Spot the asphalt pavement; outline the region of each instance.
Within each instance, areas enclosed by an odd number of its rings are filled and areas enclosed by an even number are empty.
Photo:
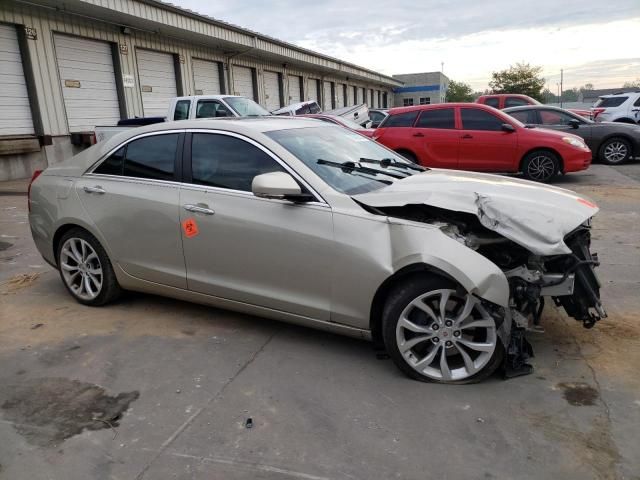
[[[609,316],[589,331],[550,304],[543,313],[544,332],[529,336],[536,352],[534,374],[505,381],[497,376],[477,385],[445,386],[415,382],[404,377],[389,360],[378,360],[368,343],[269,320],[147,295],[129,294],[116,305],[96,309],[79,305],[67,294],[56,272],[39,257],[28,232],[26,196],[18,194],[0,195],[0,479],[66,479],[426,479],[640,479],[640,323],[640,162],[622,167],[595,165],[586,172],[564,176],[556,184],[588,195],[602,207],[594,225],[593,242],[601,260],[602,294]]]

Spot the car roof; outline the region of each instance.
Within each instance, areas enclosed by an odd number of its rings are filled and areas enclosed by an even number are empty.
[[[617,92],[612,94],[608,94],[599,96],[599,98],[611,98],[619,96],[627,96],[640,93],[640,90],[636,91],[624,92]]]
[[[215,99],[221,99],[233,97],[239,97],[241,96],[233,95],[222,95],[218,94],[216,95],[198,95],[184,96],[176,97],[176,100],[186,100]]]
[[[502,110],[504,112],[508,112],[513,111],[543,109],[547,109],[561,111],[567,111],[567,109],[550,105],[541,104],[537,105],[524,105],[520,106],[508,107]]]
[[[388,110],[389,115],[414,111],[419,111],[437,109],[442,108],[461,107],[479,109],[495,112],[495,108],[486,105],[477,103],[459,102],[451,102],[449,103],[440,103],[424,105],[417,105],[402,107],[395,107]]]

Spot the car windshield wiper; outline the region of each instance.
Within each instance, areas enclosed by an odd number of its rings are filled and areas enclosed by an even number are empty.
[[[390,166],[399,168],[404,169],[416,170],[421,172],[429,170],[428,168],[419,165],[401,162],[395,160],[390,158],[384,158],[379,160],[361,157],[359,160],[363,163],[369,163],[378,164],[385,168]]]
[[[393,181],[376,178],[377,175],[384,175],[399,179],[405,178],[405,176],[382,171],[379,170],[361,166],[351,161],[341,163],[322,159],[318,159],[316,164],[323,165],[341,169],[344,172],[349,174],[362,173],[373,176],[371,179],[387,184],[392,184]]]

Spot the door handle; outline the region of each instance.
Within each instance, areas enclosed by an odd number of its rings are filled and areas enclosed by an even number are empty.
[[[424,134],[422,133],[415,133],[414,132],[413,137],[424,137]]]
[[[88,187],[90,186],[84,186],[83,189],[86,193],[90,193],[103,194],[107,192],[100,186],[96,185],[97,186]]]
[[[473,137],[473,136],[469,134],[466,134],[461,137],[463,139],[472,139]]]
[[[214,210],[210,209],[205,206],[195,205],[191,204],[187,204],[183,206],[185,210],[196,213],[201,213],[207,215],[214,215]]]

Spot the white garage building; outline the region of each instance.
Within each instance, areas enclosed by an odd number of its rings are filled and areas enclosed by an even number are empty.
[[[165,116],[171,98],[178,95],[215,94],[236,94],[253,98],[269,110],[302,100],[317,100],[325,110],[365,102],[372,108],[391,106],[393,88],[403,85],[400,80],[155,0],[3,0],[0,6],[0,181],[28,177],[34,170],[60,161],[88,146],[95,125],[112,125],[121,119],[139,116]]]

